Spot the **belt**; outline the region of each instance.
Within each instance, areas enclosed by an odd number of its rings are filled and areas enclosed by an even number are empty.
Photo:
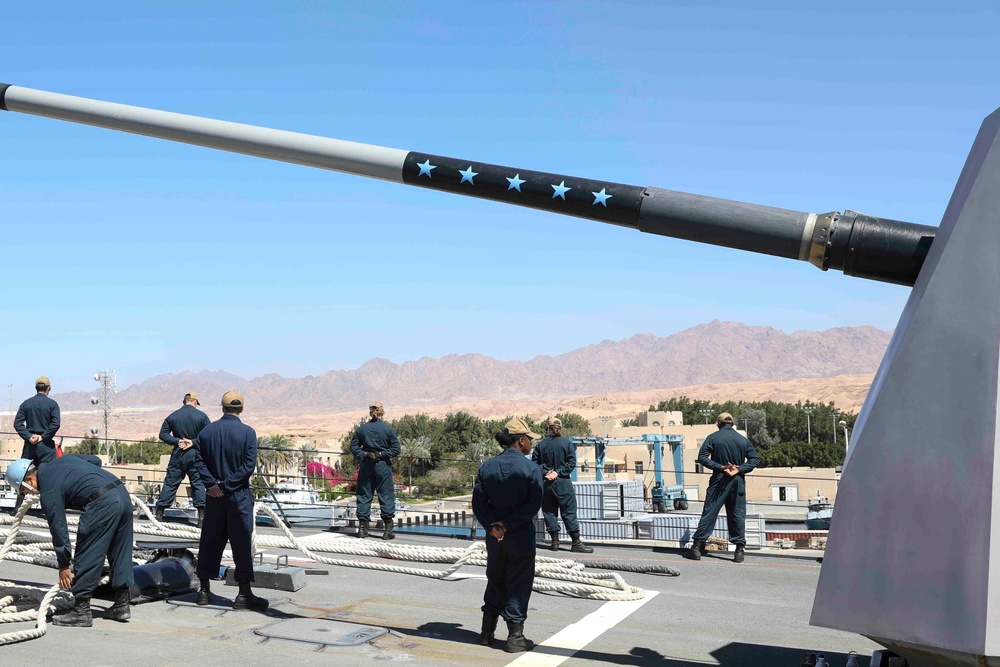
[[[92,494],[84,505],[81,510],[91,503],[97,500],[108,492],[124,484],[121,481],[116,479],[115,481],[104,486],[99,489]]]

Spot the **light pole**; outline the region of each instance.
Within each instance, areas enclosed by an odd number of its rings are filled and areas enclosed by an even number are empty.
[[[699,412],[704,416],[706,426],[708,423],[708,419],[711,414],[711,410],[707,409],[703,409]]]
[[[815,408],[811,406],[807,406],[803,408],[803,410],[807,417],[807,433],[808,443],[811,444],[811,422],[810,417]]]
[[[605,438],[609,437],[608,427],[608,423],[612,420],[612,417],[608,415],[603,415],[598,418],[603,422],[604,426],[605,433],[604,434]]]
[[[838,413],[834,411],[832,417],[834,425],[833,431],[834,443],[835,445],[837,442],[837,423]]]
[[[109,456],[109,460],[112,464],[116,462],[117,452],[112,453],[110,437],[111,429],[111,423],[115,408],[114,397],[117,392],[115,370],[102,370],[94,374],[94,379],[99,385],[99,393],[90,399],[92,404],[99,407],[103,418],[104,442],[105,453]]]
[[[844,420],[839,421],[839,425],[843,428],[844,432],[845,448],[845,452],[849,450],[849,441],[848,437],[847,422]]]

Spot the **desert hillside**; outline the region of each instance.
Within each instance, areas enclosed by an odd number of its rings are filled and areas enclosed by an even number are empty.
[[[656,388],[677,388],[736,383],[753,385],[783,378],[817,379],[874,373],[888,343],[891,333],[871,327],[842,327],[819,332],[801,331],[789,334],[773,328],[714,321],[663,338],[642,333],[620,341],[605,341],[555,356],[539,356],[527,361],[502,361],[478,354],[450,355],[438,359],[426,358],[397,364],[378,357],[353,370],[332,370],[316,377],[288,378],[272,373],[248,380],[224,371],[185,372],[157,376],[122,389],[115,400],[120,409],[164,408],[177,405],[185,392],[194,390],[213,403],[227,390],[237,388],[243,392],[251,409],[287,413],[299,420],[303,415],[363,411],[369,400],[426,411],[448,406],[486,401],[498,404],[551,405],[554,400],[627,392],[647,392]],[[75,392],[53,395],[65,410],[90,410],[89,393]]]
[[[734,400],[758,400],[835,402],[837,406],[849,411],[859,410],[873,378],[873,373],[819,378],[811,378],[739,383],[719,383],[630,392],[615,392],[545,399],[484,399],[432,405],[387,403],[387,417],[391,419],[406,413],[424,412],[432,416],[443,416],[449,412],[464,410],[481,417],[493,418],[526,414],[539,418],[563,411],[577,412],[588,418],[609,415],[617,420],[630,417],[654,404],[672,397],[683,396],[713,401]],[[261,434],[278,432],[336,448],[338,439],[365,414],[364,408],[351,410],[311,410],[293,411],[256,408],[251,404],[244,419]],[[115,434],[123,439],[155,436],[164,417],[173,408],[122,409],[115,419]],[[91,411],[64,412],[62,433],[67,436],[80,435],[98,422],[98,413]],[[217,407],[205,405],[204,409],[214,420],[221,413]]]

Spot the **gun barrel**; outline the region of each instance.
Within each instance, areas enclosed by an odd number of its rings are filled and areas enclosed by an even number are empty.
[[[78,97],[0,83],[0,110],[19,112],[303,165],[497,201],[628,227],[644,232],[810,262],[823,270],[834,269],[863,278],[912,286],[934,237],[934,227],[862,215],[851,211],[817,214],[770,207],[654,188],[524,169],[249,125]]]

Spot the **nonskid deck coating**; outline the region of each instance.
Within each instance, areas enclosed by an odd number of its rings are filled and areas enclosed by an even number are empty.
[[[543,643],[610,604],[534,592],[524,634],[542,645],[520,658],[502,651],[503,622],[493,648],[477,645],[484,581],[480,578],[444,582],[407,575],[331,567],[329,576],[308,576],[306,588],[296,592],[258,591],[270,597],[288,599],[263,615],[250,612],[224,613],[162,602],[135,605],[129,625],[105,621],[97,611],[93,629],[52,628],[40,639],[0,648],[3,665],[67,665],[103,665],[119,667],[152,667],[198,663],[224,665],[329,665],[333,652],[339,665],[369,665],[373,661],[403,661],[413,665],[516,665],[578,666],[604,664],[668,667],[699,664],[745,666],[798,665],[806,651],[823,652],[835,667],[845,664],[850,649],[866,657],[877,645],[857,635],[807,626],[820,566],[815,557],[768,556],[750,551],[745,565],[734,565],[725,554],[711,555],[697,563],[681,559],[679,551],[655,552],[647,549],[598,547],[595,556],[646,563],[659,561],[681,571],[680,577],[624,573],[627,582],[660,593],[574,652]],[[355,625],[384,628],[390,632],[361,646],[317,648],[301,642],[270,640],[263,644],[257,630],[285,619],[330,619]],[[20,563],[3,562],[0,569],[6,579],[44,583],[55,577],[54,571]],[[422,536],[400,537],[402,543],[452,546],[454,541]],[[212,592],[226,599],[235,596],[236,589],[219,585]],[[462,570],[482,574],[482,568],[468,567]],[[96,601],[97,608],[110,607],[110,602]]]

